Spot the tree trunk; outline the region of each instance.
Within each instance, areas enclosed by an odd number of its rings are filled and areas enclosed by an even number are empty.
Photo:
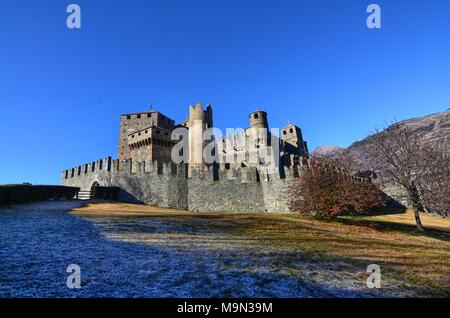
[[[417,184],[417,190],[420,202],[420,211],[428,213],[430,213],[430,212],[426,204],[423,193],[422,189]]]
[[[422,225],[422,223],[420,217],[421,201],[419,193],[417,187],[413,185],[410,190],[411,198],[412,200],[414,213],[416,225],[418,231],[423,232],[425,231]]]
[[[414,207],[413,207],[415,218],[417,231],[418,229],[421,232],[425,232],[424,228],[423,228],[419,213],[420,213],[418,206],[414,204]]]

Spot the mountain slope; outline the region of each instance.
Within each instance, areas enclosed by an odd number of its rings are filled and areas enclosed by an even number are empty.
[[[426,116],[406,120],[396,123],[396,125],[405,126],[412,130],[422,143],[431,143],[440,144],[450,151],[450,109],[445,110],[447,111]],[[351,157],[356,161],[363,164],[368,159],[367,149],[371,143],[371,138],[370,136],[362,140],[355,142],[343,151],[344,154]]]

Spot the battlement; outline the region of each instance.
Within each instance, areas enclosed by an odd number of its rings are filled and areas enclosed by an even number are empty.
[[[280,180],[284,179],[291,180],[300,176],[301,172],[305,167],[300,165],[284,166],[279,167],[274,170],[270,168],[261,166],[259,167],[252,166],[236,167],[227,166],[226,164],[221,164],[217,167],[211,166],[206,166],[202,168],[198,167],[192,168],[191,173],[191,178],[193,181],[212,182],[219,182],[225,180],[232,180],[238,183],[265,182],[269,182],[273,180]]]
[[[183,164],[178,165],[171,163],[164,162],[156,160],[155,161],[147,160],[138,160],[129,159],[125,160],[113,160],[113,169],[116,173],[121,174],[127,173],[132,174],[143,174],[162,175],[166,176],[171,175],[176,175],[179,173],[185,174],[185,168]]]
[[[203,111],[203,107],[202,102],[198,102],[195,106],[191,104],[190,106],[189,104],[189,109],[192,113],[192,111],[196,111],[198,112]]]
[[[100,173],[107,174],[113,173],[118,175],[129,174],[146,174],[167,176],[172,175],[180,175],[180,177],[187,178],[187,173],[188,167],[184,164],[177,164],[159,161],[129,159],[123,160],[118,159],[114,160],[110,157],[97,160],[62,171],[62,181],[77,178],[96,175]],[[252,166],[234,167],[224,164],[213,166],[195,167],[191,169],[191,179],[195,181],[200,180],[208,182],[214,182],[224,180],[233,180],[240,183],[261,182],[267,182],[272,180],[287,179],[292,179],[299,176],[303,168],[303,160],[300,160],[300,164],[278,167],[275,172],[266,167],[261,166],[257,167]],[[364,178],[353,177],[354,179],[362,179]]]
[[[90,174],[94,174],[103,171],[118,173],[126,173],[135,174],[140,173],[164,175],[174,175],[181,171],[186,171],[182,164],[178,165],[159,161],[142,160],[142,161],[130,159],[122,160],[117,159],[112,161],[110,156],[108,158],[99,160],[70,169],[63,171],[63,179],[76,178],[74,177]]]
[[[63,170],[62,175],[62,179],[64,180],[79,177],[85,175],[89,175],[98,173],[100,171],[111,171],[112,167],[112,157],[107,157],[102,159],[101,159],[72,168],[71,169]]]

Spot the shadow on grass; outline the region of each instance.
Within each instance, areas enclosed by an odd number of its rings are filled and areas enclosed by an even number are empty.
[[[425,225],[425,232],[418,231],[415,225],[386,221],[374,220],[369,220],[356,217],[344,217],[342,218],[338,218],[334,221],[342,224],[349,225],[353,225],[362,226],[382,231],[388,231],[399,232],[416,236],[424,236],[433,238],[445,241],[450,243],[450,233],[448,232],[436,229],[427,229]]]
[[[375,216],[388,215],[392,215],[403,214],[407,213],[407,208],[395,207],[397,208],[387,207],[380,207],[369,211],[371,212],[366,215]]]

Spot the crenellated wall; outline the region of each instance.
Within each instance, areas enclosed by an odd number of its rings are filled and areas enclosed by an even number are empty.
[[[247,168],[224,170],[218,170],[216,177],[212,167],[205,167],[204,171],[197,169],[193,170],[191,179],[189,179],[189,185],[188,206],[189,210],[193,211],[208,212],[206,211],[217,212],[222,211],[245,212],[265,211],[261,183],[256,180],[257,172],[255,168]]]
[[[62,181],[62,185],[79,187],[81,190],[85,190],[89,191],[94,182],[96,182],[102,186],[111,186],[111,178],[112,166],[113,162],[110,156],[106,158],[94,161],[63,171],[61,177]]]
[[[295,177],[295,175],[299,175],[301,167],[297,166],[296,167],[290,166],[291,167],[284,166],[286,167],[282,167],[283,170],[281,174],[269,174],[262,171],[260,177],[262,186],[265,210],[267,211],[288,212],[289,210],[289,203],[288,192],[291,187]]]
[[[178,166],[156,161],[143,161],[141,162],[130,159],[126,160],[112,160],[109,156],[108,158],[67,170],[63,171],[62,176],[62,185],[78,186],[83,190],[89,191],[95,183],[101,186],[115,186],[120,188],[119,199],[126,202],[143,203],[165,207],[183,209],[187,209],[187,181],[185,175],[185,168],[183,164]]]
[[[254,167],[245,167],[233,169],[218,168],[213,166],[193,169],[191,177],[187,178],[187,169],[185,165],[175,165],[155,161],[113,160],[109,157],[101,160],[64,171],[62,175],[62,185],[78,186],[83,190],[90,190],[93,185],[97,183],[101,186],[115,186],[120,188],[119,199],[126,202],[140,202],[157,206],[204,212],[254,212],[261,211],[278,212],[289,211],[286,193],[297,172],[292,168],[284,167],[282,173],[268,174],[261,169]]]
[[[119,199],[128,202],[139,202],[164,207],[182,209],[187,209],[187,181],[185,175],[185,165],[173,165],[156,161],[144,161],[140,162],[133,160],[128,160],[124,161],[115,161],[112,176],[112,184],[117,187],[121,188]]]

